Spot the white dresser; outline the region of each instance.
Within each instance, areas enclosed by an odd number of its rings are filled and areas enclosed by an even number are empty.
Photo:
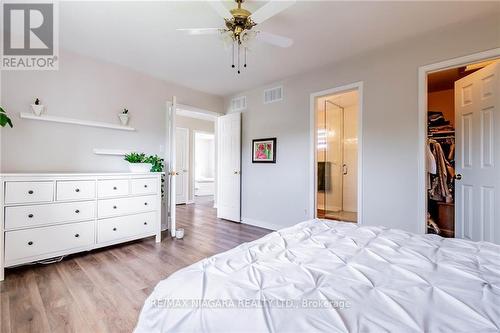
[[[156,235],[156,242],[161,242],[161,173],[103,173],[83,174],[1,174],[0,205],[1,232],[0,247],[0,281],[4,279],[4,268],[48,259],[150,236]]]

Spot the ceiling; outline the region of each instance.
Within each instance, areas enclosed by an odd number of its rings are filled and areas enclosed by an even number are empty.
[[[239,75],[231,68],[230,50],[225,50],[222,41],[216,36],[191,36],[178,32],[176,28],[222,27],[222,20],[207,2],[183,1],[141,1],[81,2],[60,2],[60,44],[61,48],[126,66],[164,80],[217,95],[228,95],[274,81],[340,60],[359,53],[445,26],[500,11],[500,2],[358,2],[300,1],[281,13],[257,26],[261,30],[293,38],[295,42],[292,47],[285,49],[263,44],[256,43],[248,56],[248,68]],[[250,1],[244,5],[252,11],[265,3]],[[233,7],[233,2],[226,2],[227,7]]]

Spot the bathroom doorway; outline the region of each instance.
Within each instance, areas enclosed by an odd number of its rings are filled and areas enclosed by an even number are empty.
[[[321,96],[316,98],[315,123],[316,145],[316,217],[321,218],[357,223],[358,219],[358,136],[359,93],[358,89]]]

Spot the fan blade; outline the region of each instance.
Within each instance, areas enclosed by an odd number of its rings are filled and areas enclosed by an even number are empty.
[[[216,28],[189,28],[183,29],[185,28],[181,29],[176,29],[177,31],[181,31],[186,33],[190,35],[205,35],[214,34],[218,34],[224,29]]]
[[[208,1],[208,2],[212,7],[222,18],[226,19],[230,19],[233,17],[229,10],[224,6],[223,1],[224,0],[218,0],[214,1]]]
[[[261,31],[256,35],[256,39],[263,42],[280,47],[285,48],[289,47],[293,45],[293,40],[290,38],[270,33]]]
[[[273,1],[271,0],[260,8],[254,13],[251,16],[253,22],[259,24],[270,18],[275,15],[283,11],[295,3],[295,1]]]

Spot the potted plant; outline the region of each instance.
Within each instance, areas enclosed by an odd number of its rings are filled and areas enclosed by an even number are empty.
[[[128,115],[129,110],[125,108],[124,108],[122,112],[118,114],[118,116],[122,125],[126,127],[129,121],[129,113]]]
[[[33,111],[36,116],[40,116],[44,109],[44,106],[43,106],[38,98],[36,98],[35,102],[31,106]]]
[[[12,129],[13,125],[11,119],[7,116],[6,112],[1,106],[0,108],[0,126],[2,127],[6,127],[4,126],[9,125]]]
[[[125,155],[125,159],[128,163],[130,172],[135,173],[145,173],[150,172],[153,166],[150,162],[148,162],[146,157],[144,153],[138,153],[132,152],[132,153]]]
[[[164,159],[156,155],[152,155],[146,158],[146,162],[152,164],[151,172],[163,172],[164,166]],[[162,197],[163,199],[165,194],[164,189],[164,183],[165,181],[164,174],[162,174],[161,179],[161,189]]]

